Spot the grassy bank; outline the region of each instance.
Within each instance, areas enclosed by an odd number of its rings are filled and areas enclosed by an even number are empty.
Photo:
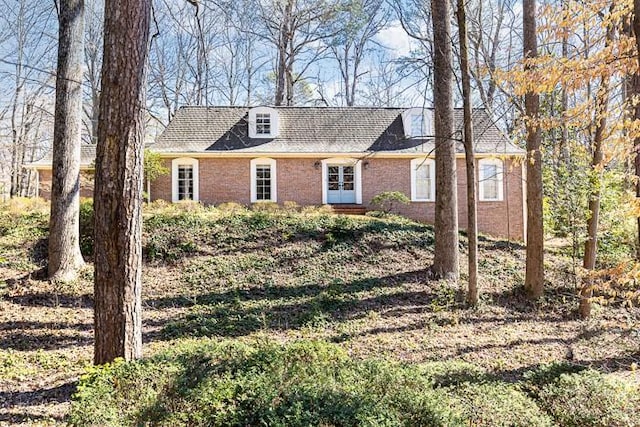
[[[526,372],[521,381],[508,383],[473,365],[460,362],[434,362],[408,365],[390,361],[352,359],[340,347],[319,342],[295,342],[284,346],[264,343],[251,346],[226,341],[186,340],[174,348],[132,365],[118,362],[110,366],[92,369],[81,381],[70,418],[73,425],[144,425],[235,426],[257,425],[280,426],[550,426],[640,426],[640,394],[637,388],[607,378],[599,372],[568,365],[553,365]]]
[[[211,209],[191,204],[149,206],[144,213],[143,323],[146,361],[141,365],[122,365],[103,372],[121,383],[120,372],[136,382],[136,368],[144,378],[148,369],[159,369],[158,377],[169,384],[179,380],[176,373],[188,366],[189,352],[209,352],[216,373],[204,372],[205,376],[228,375],[216,363],[222,345],[234,349],[232,353],[289,352],[287,345],[321,346],[320,352],[348,354],[348,373],[370,363],[413,375],[433,362],[466,363],[483,373],[481,384],[486,380],[509,395],[518,392],[528,407],[537,406],[544,419],[558,419],[533,390],[521,388],[526,372],[536,372],[551,363],[593,368],[607,378],[633,383],[639,377],[632,367],[640,359],[637,309],[613,305],[597,307],[593,319],[582,322],[575,317],[575,280],[570,259],[548,252],[546,297],[538,304],[530,304],[523,295],[524,250],[518,243],[484,238],[480,247],[481,305],[470,311],[463,304],[464,273],[460,287],[429,280],[426,271],[433,258],[433,232],[430,226],[395,217],[345,217],[331,215],[321,209],[288,208],[248,210],[234,204]],[[77,379],[90,364],[93,351],[91,264],[76,283],[51,283],[43,278],[47,232],[47,204],[26,202],[21,206],[3,206],[0,210],[0,385],[0,422],[51,424],[63,423]],[[90,205],[83,206],[83,252],[91,259]],[[461,399],[462,391],[433,389],[437,398]],[[329,387],[351,396],[347,385],[337,380]],[[89,380],[86,395],[100,395]],[[171,405],[169,395],[153,398]],[[119,389],[108,390],[117,401]],[[181,347],[182,357],[170,352]],[[361,391],[374,386],[364,381]],[[133,405],[139,409],[147,404],[141,401]],[[463,239],[461,266],[465,263]],[[376,394],[371,399],[387,402]],[[356,389],[353,399],[362,400]],[[275,344],[265,350],[264,342]]]

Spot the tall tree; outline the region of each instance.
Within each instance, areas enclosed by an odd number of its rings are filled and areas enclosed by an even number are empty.
[[[349,0],[345,7],[344,17],[339,24],[343,29],[330,41],[331,52],[337,63],[342,80],[342,96],[347,106],[354,106],[356,102],[356,94],[359,88],[359,82],[367,72],[361,69],[362,63],[365,58],[370,45],[375,43],[374,38],[387,24],[389,20],[389,13],[384,7],[383,0]]]
[[[105,7],[105,29],[100,110],[96,164],[95,201],[95,271],[94,278],[95,312],[94,316],[95,332],[94,362],[99,365],[120,357],[129,360],[140,357],[142,344],[141,327],[141,219],[143,151],[145,66],[148,54],[151,0],[107,0]]]
[[[541,136],[540,126],[538,122],[539,108],[539,95],[531,88],[525,95],[525,109],[527,117],[527,144],[526,169],[527,177],[526,184],[527,206],[527,232],[525,288],[531,298],[536,299],[542,296],[544,287],[544,247],[542,175]],[[523,0],[523,38],[524,58],[529,59],[535,59],[538,55],[536,27],[536,0]],[[527,63],[524,67],[529,68],[533,64]]]
[[[265,26],[259,31],[251,30],[270,43],[276,48],[275,90],[274,105],[294,105],[295,88],[299,86],[310,66],[323,56],[328,47],[322,42],[336,35],[338,31],[333,24],[340,5],[326,0],[271,0],[263,2],[257,2],[260,10],[260,18]]]
[[[59,6],[59,27],[58,56],[56,82],[56,104],[55,108],[50,217],[50,230],[48,248],[48,273],[50,277],[65,280],[73,280],[84,263],[80,250],[79,241],[80,156],[82,117],[82,96],[84,23],[84,0],[61,0]]]
[[[90,0],[86,2],[85,15],[85,38],[84,47],[85,69],[85,103],[83,108],[85,115],[85,134],[89,143],[97,144],[97,131],[99,119],[100,87],[100,76],[102,64],[104,9],[104,5],[102,0]]]
[[[37,2],[33,0],[0,0],[0,48],[3,64],[0,68],[0,85],[3,89],[0,93],[0,116],[6,116],[6,123],[0,123],[0,135],[8,142],[7,153],[10,182],[10,196],[24,196],[32,194],[31,168],[24,168],[24,164],[39,159],[49,147],[53,125],[53,74],[49,64],[55,63],[55,38],[49,37],[54,30],[55,9],[52,2]]]
[[[432,13],[433,35],[434,91],[434,104],[436,183],[435,232],[435,253],[432,271],[436,277],[457,281],[459,274],[458,247],[457,177],[456,173],[455,142],[453,136],[453,78],[451,32],[451,14],[449,0],[432,0],[431,5]]]
[[[459,31],[460,57],[460,64],[462,84],[464,127],[463,143],[465,150],[467,189],[467,224],[468,246],[468,280],[467,303],[471,306],[477,305],[478,301],[478,253],[477,204],[476,200],[477,188],[475,166],[472,107],[471,78],[468,49],[467,23],[465,7],[465,0],[457,0],[457,19]]]
[[[607,110],[609,106],[610,88],[610,71],[606,69],[601,76],[600,83],[596,96],[595,121],[595,128],[593,140],[591,168],[591,189],[588,205],[589,217],[587,221],[587,237],[585,244],[583,267],[587,270],[595,270],[596,262],[598,247],[598,230],[599,226],[602,174],[602,168],[604,160],[604,152],[605,134],[607,127]],[[593,285],[588,277],[583,284],[580,294],[579,313],[582,318],[590,317],[592,305],[591,299],[593,292]],[[608,22],[605,43],[605,50],[608,48],[614,37],[614,31],[613,22]]]
[[[633,11],[633,22],[632,26],[636,44],[638,65],[636,71],[636,72],[632,78],[632,85],[631,90],[635,96],[640,97],[640,0],[634,0]],[[634,170],[636,177],[636,197],[640,199],[640,135],[635,137],[633,142],[635,155],[634,164]],[[640,120],[640,102],[637,101],[633,109],[633,118],[636,120]],[[638,248],[636,258],[640,261],[640,215],[637,219],[638,243]]]

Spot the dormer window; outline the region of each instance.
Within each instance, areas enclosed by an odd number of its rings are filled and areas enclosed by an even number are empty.
[[[418,136],[422,136],[423,134],[423,115],[419,114],[412,114],[411,117],[411,135],[415,137]]]
[[[256,116],[256,134],[261,135],[271,135],[271,115],[268,113],[257,113]]]
[[[267,107],[256,107],[249,110],[248,116],[249,138],[274,138],[278,136],[279,126],[279,116],[277,110]]]
[[[402,116],[404,129],[406,138],[415,138],[432,137],[434,132],[433,129],[433,111],[430,109],[416,108],[412,108],[403,112]]]

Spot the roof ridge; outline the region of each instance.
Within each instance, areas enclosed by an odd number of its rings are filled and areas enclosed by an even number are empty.
[[[255,108],[266,107],[276,109],[300,109],[339,110],[378,110],[401,111],[417,108],[422,108],[426,110],[434,110],[434,107],[411,106],[395,107],[360,106],[278,106],[263,104],[259,105],[245,106],[213,105],[183,105],[178,108],[178,110],[187,109],[201,109],[205,110],[210,109],[240,109],[249,110]],[[480,111],[487,112],[486,107],[474,107],[471,111]],[[463,107],[454,107],[454,111],[463,112]]]

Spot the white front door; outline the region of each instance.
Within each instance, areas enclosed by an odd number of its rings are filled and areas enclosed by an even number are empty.
[[[354,166],[348,165],[327,165],[327,203],[332,204],[351,204],[356,203],[355,178],[355,173]]]

